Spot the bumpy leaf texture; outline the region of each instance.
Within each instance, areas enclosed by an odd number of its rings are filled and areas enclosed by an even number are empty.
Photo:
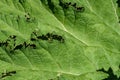
[[[114,0],[0,0],[0,79],[11,80],[120,80],[119,75],[120,77],[120,71],[119,67],[120,63],[119,58],[120,60],[120,26],[119,22],[120,12],[120,1]]]

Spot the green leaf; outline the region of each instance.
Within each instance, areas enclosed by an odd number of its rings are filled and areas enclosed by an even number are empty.
[[[119,3],[115,0],[0,0],[0,66],[0,79],[11,80],[102,80],[102,79],[106,80],[110,78],[112,73],[113,77],[112,79],[116,79],[116,74],[119,79],[120,74],[119,71],[120,71],[119,67],[120,63],[119,59],[120,59],[120,29],[119,18],[120,14],[119,9]],[[112,72],[109,72],[109,69],[112,69]]]

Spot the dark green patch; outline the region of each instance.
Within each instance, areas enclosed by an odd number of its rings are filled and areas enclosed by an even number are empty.
[[[120,0],[117,0],[118,7],[120,7]]]
[[[119,78],[115,75],[114,74],[112,69],[110,67],[108,71],[106,71],[105,71],[103,68],[96,71],[100,71],[105,73],[110,75],[106,78],[102,80],[120,80],[120,76]]]

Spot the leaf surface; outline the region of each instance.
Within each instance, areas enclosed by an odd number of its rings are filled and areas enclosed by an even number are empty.
[[[0,45],[1,43],[0,50],[0,67],[1,79],[12,80],[70,80],[101,80],[111,76],[103,71],[98,71],[103,68],[106,72],[110,68],[112,68],[114,75],[120,76],[119,72],[120,58],[120,40],[119,36],[120,36],[119,13],[119,7],[116,0],[1,0],[0,3]],[[4,78],[2,73],[7,73],[13,76],[7,75]],[[11,71],[16,71],[16,75],[9,72]],[[8,45],[5,43],[8,39]],[[16,38],[11,37],[16,35]],[[49,32],[50,38],[48,35]],[[76,7],[75,5],[76,2]]]

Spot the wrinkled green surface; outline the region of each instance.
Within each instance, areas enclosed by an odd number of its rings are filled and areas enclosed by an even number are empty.
[[[15,53],[9,53],[0,47],[0,73],[4,72],[4,70],[10,71],[11,70],[16,70],[17,72],[16,74],[10,77],[6,77],[6,80],[47,80],[51,79],[58,80],[57,77],[60,76],[59,79],[62,80],[101,80],[107,77],[108,75],[102,72],[95,71],[104,67],[106,71],[111,66],[113,70],[119,77],[120,75],[119,71],[120,57],[120,26],[118,22],[119,12],[117,7],[116,0],[63,0],[67,2],[71,1],[72,3],[76,2],[78,6],[85,6],[85,12],[75,12],[71,6],[67,9],[63,9],[59,4],[59,0],[52,0],[53,7],[50,10],[47,0],[4,0],[0,0],[0,41],[4,41],[9,35],[17,35],[17,44],[21,43],[21,42],[25,41],[29,42],[31,33],[36,30],[40,34],[45,34],[49,32],[52,32],[63,36],[65,40],[65,43],[61,43],[57,41],[50,42],[41,40],[35,43],[37,44],[37,49],[31,49],[29,48],[21,50],[16,50]],[[30,22],[26,22],[25,14],[30,13],[31,18]],[[20,4],[19,1],[23,1]]]

